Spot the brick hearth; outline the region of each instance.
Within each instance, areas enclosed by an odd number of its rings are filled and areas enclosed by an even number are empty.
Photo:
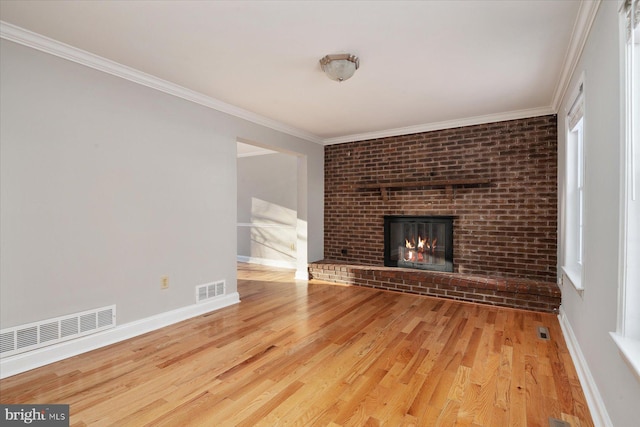
[[[560,288],[554,283],[523,279],[425,271],[420,270],[348,264],[326,260],[309,264],[309,278],[338,283],[349,284],[393,291],[493,305],[544,312],[558,312],[561,300]]]

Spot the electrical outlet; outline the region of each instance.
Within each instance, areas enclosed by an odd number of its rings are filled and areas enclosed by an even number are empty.
[[[165,275],[161,277],[161,289],[168,289],[169,287],[169,277]]]

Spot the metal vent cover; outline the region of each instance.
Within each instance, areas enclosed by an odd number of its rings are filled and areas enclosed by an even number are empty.
[[[116,305],[101,308],[68,315],[0,330],[0,356],[6,357],[91,334],[107,329],[115,327],[116,323]]]
[[[537,335],[539,339],[546,340],[550,340],[550,336],[548,328],[547,328],[543,326],[538,326],[537,329]]]
[[[18,349],[35,345],[38,341],[38,330],[37,326],[30,326],[32,327],[23,328],[16,331],[17,339],[17,347]]]
[[[15,332],[4,332],[0,334],[0,354],[4,354],[4,353],[15,349],[16,345],[15,340]]]
[[[44,342],[60,339],[59,332],[58,322],[51,322],[49,323],[42,324],[39,326],[40,338],[40,342]]]
[[[571,424],[565,421],[551,417],[549,417],[549,426],[552,427],[571,427]]]
[[[209,299],[220,296],[225,294],[225,290],[226,286],[224,280],[214,282],[196,286],[196,303],[200,303]]]
[[[70,318],[66,319],[63,319],[60,321],[61,337],[67,337],[77,335],[79,330],[78,327],[78,323],[77,318]]]

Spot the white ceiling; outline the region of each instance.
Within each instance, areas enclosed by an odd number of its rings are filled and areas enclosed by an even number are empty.
[[[295,131],[317,142],[329,143],[460,125],[553,113],[566,86],[572,62],[585,36],[584,9],[578,0],[357,1],[4,1],[0,1],[1,20],[178,85]],[[341,84],[326,78],[317,61],[328,53],[350,52],[360,57],[360,68],[351,79]]]

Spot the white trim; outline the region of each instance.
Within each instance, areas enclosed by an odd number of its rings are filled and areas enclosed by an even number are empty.
[[[561,246],[563,264],[561,270],[581,297],[585,289],[585,282],[583,262],[585,245],[584,241],[585,235],[584,231],[588,214],[585,210],[587,195],[580,177],[576,177],[576,188],[582,196],[582,202],[576,200],[577,206],[573,206],[568,196],[569,173],[572,169],[569,164],[573,166],[575,161],[576,172],[585,176],[585,154],[586,144],[584,140],[584,121],[579,130],[575,131],[576,123],[572,129],[570,115],[576,107],[580,109],[579,117],[584,120],[586,108],[585,85],[585,72],[583,71],[578,78],[571,92],[571,96],[565,106],[564,116],[565,130],[564,142],[565,152],[565,163],[564,190],[562,194],[562,202],[563,208],[561,213],[563,226],[570,231],[577,232],[579,236],[579,246],[574,254],[570,254],[571,259],[567,259],[567,243],[570,238],[565,232],[561,237]],[[582,213],[582,228],[580,222],[580,218],[568,218],[568,206],[576,207],[579,217]],[[578,145],[576,156],[572,161],[570,146],[575,132],[575,141]],[[579,189],[582,184],[582,190]]]
[[[237,260],[238,262],[255,264],[287,269],[296,270],[294,277],[295,280],[309,281],[309,276],[307,267],[302,268],[298,269],[296,261],[288,262],[290,261],[283,261],[266,259],[262,258],[237,255]]]
[[[271,267],[291,269],[296,269],[296,261],[276,260],[254,257],[239,255],[237,255],[237,260],[238,262],[269,266]]]
[[[322,143],[322,139],[305,131],[287,125],[210,97],[124,65],[27,30],[0,20],[0,38],[33,48],[41,51],[148,87],[248,121],[278,131],[318,144]]]
[[[322,144],[329,145],[350,142],[398,136],[468,126],[519,119],[535,117],[553,114],[557,111],[551,107],[536,108],[479,116],[465,118],[398,128],[379,131],[356,134],[324,139]]]
[[[0,379],[15,375],[33,369],[96,349],[135,337],[187,319],[229,306],[240,302],[239,294],[235,292],[224,296],[218,297],[209,302],[191,305],[121,325],[105,331],[13,356],[0,359]]]
[[[245,227],[266,228],[277,228],[292,229],[296,229],[295,225],[280,224],[264,223],[248,223],[240,222],[236,224],[239,227]]]
[[[626,27],[626,17],[622,11],[626,2],[625,0],[619,0],[619,51],[620,111],[620,129],[621,141],[623,148],[620,152],[620,164],[619,168],[620,178],[620,203],[619,226],[619,259],[618,271],[619,283],[618,288],[617,321],[616,329],[618,334],[624,335],[626,320],[626,294],[627,272],[627,216],[629,191],[627,183],[627,160],[629,149],[629,128],[632,123],[628,119],[631,100],[627,93],[628,78],[627,73],[629,66],[627,58]]]
[[[638,381],[640,381],[640,341],[611,332],[609,333],[618,348],[623,359],[634,373]]]
[[[634,144],[637,140],[637,131],[634,119],[640,106],[636,105],[635,98],[637,89],[634,76],[636,71],[638,48],[633,46],[634,33],[631,34],[631,40],[627,40],[627,31],[631,23],[627,23],[626,2],[621,1],[619,10],[620,82],[621,115],[620,126],[623,149],[620,153],[620,197],[619,266],[618,306],[616,332],[609,332],[618,349],[619,354],[640,382],[640,341],[637,335],[637,329],[633,323],[637,308],[637,302],[628,300],[628,294],[629,290],[640,284],[636,282],[635,261],[637,249],[635,241],[635,218],[628,215],[635,210],[634,191],[635,178],[633,168]],[[637,3],[632,6],[637,7]]]
[[[323,138],[307,132],[229,104],[148,74],[27,30],[0,20],[0,38],[33,48],[41,51],[145,86],[248,121],[293,136],[315,143],[326,145],[418,133],[488,123],[554,114],[557,112],[557,104],[566,90],[567,82],[559,83],[554,98],[554,102],[549,106],[452,120],[365,133],[348,135],[332,138]],[[581,6],[579,19],[577,20],[572,41],[578,40],[580,48],[577,52],[581,52],[586,36],[595,16],[600,0],[594,2],[586,1],[587,7]],[[564,70],[575,68],[575,64],[568,68],[566,60]],[[576,36],[576,31],[580,29],[581,33]],[[561,81],[569,79],[564,77],[565,70]],[[578,49],[573,47],[570,52]]]
[[[307,281],[309,280],[309,276],[308,269],[306,268],[304,269],[297,269],[295,274],[294,279],[297,280]]]
[[[373,132],[350,135],[332,138],[327,138],[322,141],[324,145],[328,145],[349,142],[397,136],[481,124],[526,118],[540,116],[557,113],[561,102],[566,92],[571,80],[597,13],[601,0],[586,0],[581,2],[579,11],[573,29],[569,47],[566,53],[561,74],[555,88],[551,104],[545,107],[494,114],[406,127]]]
[[[577,292],[582,296],[585,289],[581,281],[581,274],[565,266],[562,266],[561,269],[564,275],[572,285]]]
[[[589,0],[580,2],[580,8],[573,28],[572,35],[568,49],[563,62],[564,65],[555,89],[551,107],[554,111],[558,111],[561,102],[565,95],[580,58],[591,28],[595,19],[601,0]]]
[[[574,333],[562,305],[558,317],[560,326],[565,337],[565,341],[576,369],[594,424],[597,427],[613,427],[612,423],[603,400],[579,345],[578,341]]]

